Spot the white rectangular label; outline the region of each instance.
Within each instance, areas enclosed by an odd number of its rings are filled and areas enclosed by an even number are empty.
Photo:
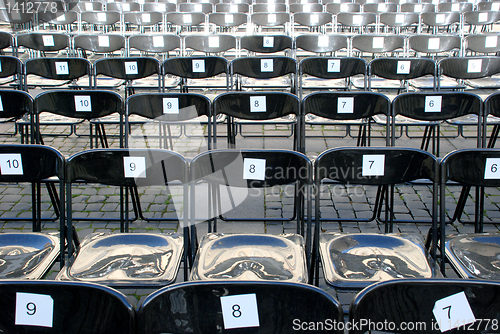
[[[267,111],[266,106],[266,97],[264,96],[251,96],[250,99],[250,112],[265,112]]]
[[[138,73],[138,66],[136,61],[131,61],[133,62],[125,62],[125,74],[128,75],[137,75]]]
[[[329,45],[329,36],[324,35],[320,35],[319,37],[318,35],[318,47],[328,47]]]
[[[208,43],[210,48],[218,48],[219,46],[219,37],[217,36],[209,36],[208,39]]]
[[[451,11],[460,11],[460,4],[458,3],[453,3],[451,6]]]
[[[1,96],[0,97],[0,112],[3,112],[4,111],[3,104]]]
[[[153,36],[153,46],[156,47],[164,47],[164,41],[163,36]]]
[[[220,297],[224,327],[226,329],[256,327],[260,326],[256,296],[255,294],[245,294],[243,295],[237,295]]]
[[[205,71],[205,62],[202,58],[201,60],[197,59],[199,60],[192,60],[192,63],[193,73],[204,73]]]
[[[434,305],[433,312],[435,318],[441,332],[443,332],[469,324],[474,323],[476,320],[466,296],[463,291],[458,293],[436,301]]]
[[[354,14],[352,17],[353,23],[355,25],[360,25],[362,22],[362,17],[359,15]]]
[[[57,62],[53,63],[55,64],[56,75],[69,75],[69,67],[67,62]]]
[[[78,96],[74,96],[75,102],[75,110],[78,112],[92,112],[91,97],[87,95],[76,95]]]
[[[202,5],[200,4],[196,4],[194,7],[194,11],[197,12],[203,12]]]
[[[386,11],[386,4],[383,4],[381,3],[377,5],[377,11],[381,12]]]
[[[340,7],[340,11],[343,12],[349,12],[349,5],[346,3],[342,3]]]
[[[263,47],[267,48],[267,47],[271,48],[274,47],[274,37],[264,37],[263,40]]]
[[[470,59],[468,60],[467,73],[480,73],[482,68],[482,59]]]
[[[163,98],[163,113],[166,114],[179,114],[179,103],[178,98]]]
[[[423,6],[422,4],[416,4],[414,7],[414,11],[417,12],[422,12]]]
[[[51,47],[55,45],[54,43],[54,39],[53,35],[42,35],[43,45],[47,47]]]
[[[442,96],[426,96],[425,99],[425,103],[424,112],[441,112],[442,98]]]
[[[107,17],[106,18],[106,13],[97,13],[97,17],[98,21],[102,21],[100,22],[106,21]]]
[[[275,12],[276,11],[274,3],[269,3],[268,1],[268,12],[271,13]],[[277,20],[272,21],[274,22]]]
[[[47,295],[16,292],[15,325],[23,325],[45,327],[53,328],[53,324],[54,302],[51,296]]]
[[[500,158],[488,158],[486,159],[485,168],[484,179],[500,179]]]
[[[353,113],[354,111],[354,97],[345,97],[343,98],[338,98],[338,102],[337,111],[339,114],[342,113]]]
[[[268,22],[271,23],[275,23],[277,22],[277,18],[276,14],[269,14],[268,17]]]
[[[243,179],[258,180],[265,180],[266,159],[257,159],[245,158],[244,160],[244,164]]]
[[[85,9],[88,11],[92,11],[93,9],[93,4],[91,3],[85,3]]]
[[[437,14],[436,16],[436,20],[435,20],[437,24],[441,24],[445,22],[445,14]]]
[[[488,20],[488,13],[479,13],[478,16],[478,22],[487,22]]]
[[[440,39],[438,38],[429,38],[428,43],[428,49],[431,50],[435,50],[439,49],[440,45]]]
[[[8,154],[0,154],[0,175],[23,175],[23,170],[22,159],[21,154],[17,153],[12,153]]]
[[[130,11],[130,4],[128,3],[123,3],[122,6],[122,11]]]
[[[311,14],[310,17],[310,23],[314,25],[318,24],[319,22],[319,18],[318,14]]]
[[[98,46],[101,47],[109,47],[109,36],[98,36]]]
[[[500,9],[500,3],[498,2],[493,2],[492,5],[491,10],[494,11],[499,11]]]
[[[385,168],[385,155],[363,155],[362,168],[362,176],[384,176]]]
[[[339,59],[328,59],[327,62],[327,72],[339,73],[340,71],[340,66],[341,60]]]
[[[230,5],[230,11],[228,12],[233,13],[238,13],[238,6],[234,5]]]
[[[372,47],[375,49],[382,49],[384,46],[384,37],[374,37],[372,41]]]
[[[64,21],[66,20],[65,15],[66,14],[58,14],[56,20],[60,22]]]
[[[490,48],[497,47],[498,40],[497,36],[486,36],[485,41],[485,46],[486,48]]]
[[[225,17],[225,23],[228,24],[233,24],[234,22],[234,16],[231,14],[226,14]]]
[[[142,13],[141,18],[142,18],[142,22],[145,23],[150,23],[151,21],[151,17],[150,13]]]
[[[261,59],[261,72],[273,72],[273,59]]]
[[[184,13],[183,18],[184,23],[188,24],[192,23],[192,19],[191,14],[185,14]]]
[[[124,177],[127,178],[146,178],[146,166],[145,157],[123,157],[124,165]]]
[[[404,14],[396,14],[395,19],[395,23],[400,24],[404,23]]]
[[[410,72],[411,65],[411,61],[398,61],[397,66],[397,74],[409,74]]]

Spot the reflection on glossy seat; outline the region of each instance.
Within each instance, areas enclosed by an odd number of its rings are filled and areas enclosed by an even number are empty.
[[[60,251],[59,238],[48,234],[38,233],[2,233],[0,236],[0,279],[38,279],[42,277],[55,261],[59,255]]]
[[[277,236],[269,235],[234,235],[212,234],[203,240],[198,258],[198,262],[191,274],[191,280],[235,279],[240,280],[304,281],[307,276],[307,270],[305,263],[304,254],[299,252],[304,248],[302,237],[293,234]]]

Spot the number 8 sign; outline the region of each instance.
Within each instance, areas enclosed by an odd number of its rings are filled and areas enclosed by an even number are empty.
[[[222,311],[222,315],[225,329],[241,328],[256,327],[260,326],[257,303],[256,294],[244,294],[242,295],[224,296],[220,298]]]

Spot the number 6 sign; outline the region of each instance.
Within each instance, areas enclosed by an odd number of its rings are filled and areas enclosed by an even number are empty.
[[[255,294],[244,294],[242,295],[224,296],[220,298],[222,311],[222,315],[225,329],[241,328],[256,327],[260,326],[256,296]]]

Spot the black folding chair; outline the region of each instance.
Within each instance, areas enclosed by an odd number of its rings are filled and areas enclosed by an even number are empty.
[[[135,333],[135,313],[133,307],[124,295],[118,291],[96,284],[47,281],[0,281],[0,305],[3,314],[0,320],[0,328],[6,333],[28,334],[33,333],[55,333],[68,334],[82,332],[100,334],[130,334]]]
[[[129,212],[128,189],[132,187],[180,185],[183,189],[183,202],[175,205],[183,205],[176,213],[182,212],[182,217],[178,217],[179,225],[179,233],[159,233],[155,234],[141,233],[95,233],[87,236],[78,247],[76,256],[69,259],[69,263],[61,270],[55,279],[98,283],[113,286],[160,286],[169,284],[176,280],[181,260],[185,259],[184,268],[184,276],[187,280],[187,251],[184,251],[184,240],[189,241],[187,222],[188,222],[188,163],[182,156],[174,152],[156,149],[98,149],[80,152],[68,158],[66,166],[67,225],[69,230],[73,228],[72,184],[81,181],[120,187],[120,232],[129,232]],[[68,254],[72,254],[71,242]]]
[[[143,303],[138,311],[138,330],[145,334],[174,332],[181,334],[195,332],[211,332],[217,330],[225,330],[239,332],[259,331],[263,334],[289,334],[304,330],[316,333],[342,333],[335,326],[342,321],[342,310],[337,300],[319,289],[308,285],[272,282],[237,282],[222,281],[218,282],[192,282],[180,284],[157,291],[149,296]],[[171,312],[179,305],[183,305],[185,312]],[[316,324],[321,323],[317,329],[311,330],[308,326],[312,323]]]
[[[379,333],[440,333],[444,332],[459,333],[481,333],[498,331],[499,322],[498,315],[499,302],[497,296],[500,291],[500,286],[499,282],[455,279],[398,279],[372,285],[359,293],[352,303],[349,312],[349,324],[356,324],[348,333],[353,334],[359,334],[375,330]]]
[[[322,153],[315,161],[315,185],[318,193],[323,179],[335,181],[340,185],[385,186],[385,203],[383,224],[385,234],[369,233],[342,234],[338,233],[321,233],[321,222],[327,219],[321,219],[320,200],[315,200],[315,228],[311,275],[316,277],[315,284],[319,284],[319,263],[321,259],[326,282],[335,287],[345,289],[359,289],[380,281],[398,278],[431,278],[441,275],[436,265],[438,228],[437,214],[438,166],[437,159],[429,153],[414,149],[389,147],[385,148],[356,148],[331,149]],[[430,180],[433,184],[433,196],[431,205],[432,226],[429,232],[427,241],[430,247],[430,257],[421,237],[411,234],[393,232],[394,216],[394,186],[419,179]],[[368,219],[343,217],[335,218],[328,218],[328,221],[343,222],[374,221],[373,217]],[[375,209],[379,206],[375,203]]]

